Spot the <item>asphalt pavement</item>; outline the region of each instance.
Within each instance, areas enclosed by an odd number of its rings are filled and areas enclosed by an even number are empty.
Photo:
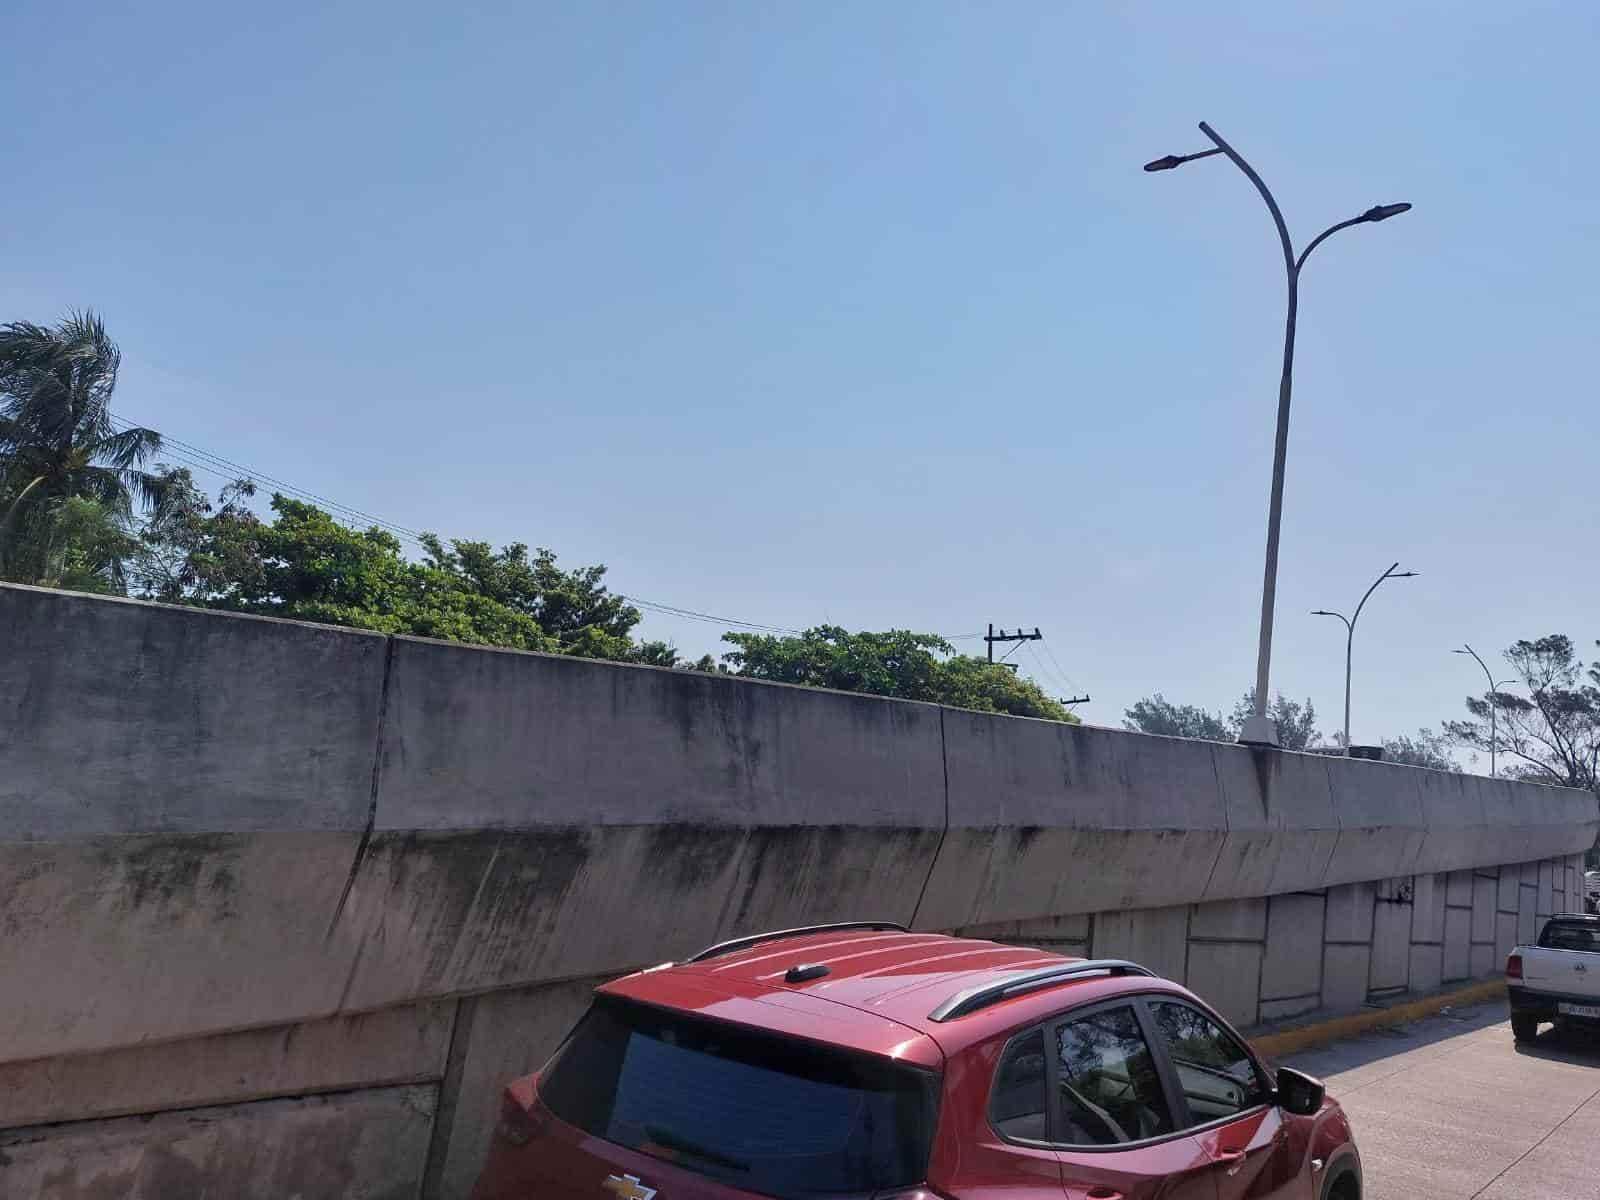
[[[1514,1044],[1503,1000],[1381,1030],[1283,1058],[1283,1062],[1322,1077],[1349,1113],[1363,1161],[1368,1200],[1600,1200],[1600,1036],[1561,1035],[1549,1029],[1528,1046]]]

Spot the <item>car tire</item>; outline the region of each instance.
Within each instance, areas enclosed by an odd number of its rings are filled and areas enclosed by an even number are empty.
[[[1360,1177],[1353,1169],[1336,1173],[1327,1180],[1321,1193],[1321,1200],[1361,1200]]]
[[[1511,1017],[1511,1023],[1514,1040],[1518,1042],[1528,1042],[1534,1040],[1538,1031],[1538,1019],[1532,1015],[1513,1013]]]

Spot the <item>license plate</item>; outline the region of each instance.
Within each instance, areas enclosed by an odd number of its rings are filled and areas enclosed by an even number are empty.
[[[1563,1002],[1558,1002],[1557,1007],[1559,1015],[1574,1016],[1595,1019],[1600,1019],[1600,1005],[1592,1005]]]

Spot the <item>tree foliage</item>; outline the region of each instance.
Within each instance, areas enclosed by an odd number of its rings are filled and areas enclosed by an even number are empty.
[[[223,488],[216,503],[196,485],[189,470],[157,465],[155,497],[138,532],[138,545],[130,573],[130,590],[142,598],[178,604],[197,598],[203,561],[198,554],[214,528],[232,522],[255,520],[245,502],[256,493],[250,479],[237,480]]]
[[[1125,727],[1132,730],[1164,736],[1220,741],[1232,741],[1238,732],[1222,714],[1210,712],[1198,706],[1173,704],[1158,692],[1137,702],[1125,712]]]
[[[424,537],[425,557],[419,562],[404,557],[399,539],[382,528],[350,529],[316,506],[276,494],[270,499],[274,520],[265,523],[240,502],[249,485],[239,485],[214,508],[185,479],[171,478],[168,505],[158,505],[145,531],[144,581],[147,595],[225,610],[497,646],[630,660],[639,653],[629,635],[640,613],[604,587],[602,566],[563,571],[550,551],[514,543],[496,551],[488,543]]]
[[[1445,731],[1457,744],[1488,752],[1492,740],[1498,752],[1516,761],[1507,773],[1536,781],[1600,791],[1600,664],[1584,666],[1570,637],[1559,634],[1517,641],[1502,654],[1527,696],[1508,691],[1495,691],[1466,699],[1469,719],[1446,722]]]
[[[1302,751],[1315,748],[1323,744],[1322,734],[1316,727],[1316,712],[1312,701],[1308,698],[1302,702],[1290,701],[1279,691],[1268,706],[1267,715],[1276,723],[1280,748],[1293,751]],[[1245,719],[1254,712],[1255,690],[1252,686],[1242,697],[1230,715],[1230,726],[1237,734],[1243,727]]]
[[[0,579],[49,584],[70,575],[77,582],[120,588],[125,553],[135,549],[127,531],[136,501],[154,501],[156,480],[139,467],[160,445],[159,435],[142,428],[115,429],[110,410],[121,354],[94,312],[72,313],[53,328],[17,321],[0,327]]]
[[[1445,733],[1434,733],[1430,728],[1420,728],[1414,737],[1403,735],[1383,740],[1384,761],[1445,771],[1457,771],[1461,769],[1450,754],[1453,740]]]
[[[978,710],[1076,723],[1077,718],[1032,681],[989,661],[955,654],[952,645],[936,635],[900,630],[852,633],[838,626],[822,625],[794,637],[734,632],[723,637],[736,648],[722,656],[735,674],[752,678],[937,703]]]
[[[1253,713],[1254,688],[1248,690],[1227,716],[1194,705],[1174,704],[1159,693],[1142,699],[1125,711],[1124,727],[1146,733],[1220,741],[1237,741],[1245,719]],[[1298,703],[1277,693],[1267,713],[1277,724],[1281,748],[1288,750],[1308,750],[1322,745],[1322,735],[1316,728],[1316,711],[1310,699]]]

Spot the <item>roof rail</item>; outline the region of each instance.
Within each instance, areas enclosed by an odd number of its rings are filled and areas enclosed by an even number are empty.
[[[1078,976],[1096,974],[1153,976],[1153,972],[1129,961],[1113,959],[1091,959],[1056,964],[1019,973],[1012,973],[995,980],[968,988],[951,996],[930,1013],[928,1019],[935,1022],[949,1021],[1017,995],[1051,986]]]
[[[856,921],[800,927],[766,932],[726,941],[713,945],[684,960],[682,964],[692,964],[744,950],[765,942],[810,935],[852,931],[877,930],[900,932],[910,932],[903,924],[886,921]]]
[[[1574,920],[1588,922],[1600,922],[1600,915],[1588,913],[1555,913],[1546,920]]]

